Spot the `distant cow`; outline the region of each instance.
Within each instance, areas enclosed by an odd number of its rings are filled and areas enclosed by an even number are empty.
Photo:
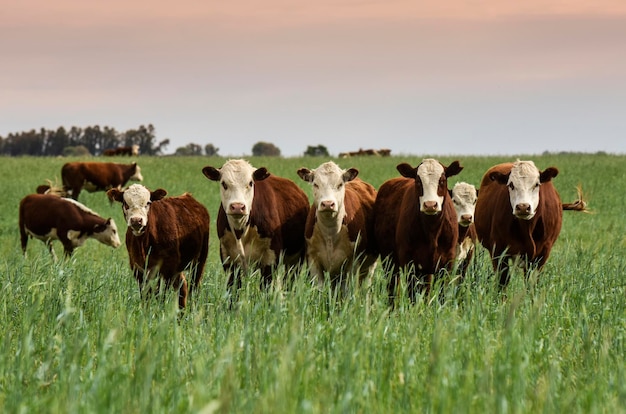
[[[382,259],[388,261],[387,265],[392,273],[387,284],[391,305],[396,297],[400,271],[404,269],[407,273],[407,285],[409,298],[414,301],[418,290],[428,294],[435,274],[444,269],[451,270],[454,265],[458,235],[458,226],[455,210],[447,188],[447,179],[463,170],[458,161],[454,161],[447,167],[434,159],[425,159],[415,168],[405,163],[398,164],[397,169],[403,177],[392,178],[383,183],[379,189],[375,205],[375,233],[377,245]]]
[[[129,256],[130,266],[139,285],[140,292],[143,298],[151,297],[153,289],[160,290],[162,281],[167,288],[178,289],[179,308],[185,308],[188,298],[199,285],[202,278],[209,247],[210,218],[207,209],[187,193],[177,197],[164,198],[168,192],[162,189],[151,191],[139,184],[134,184],[124,191],[113,188],[106,193],[111,201],[120,201],[128,228],[126,234],[126,245]],[[189,270],[190,277],[188,283],[183,272]]]
[[[477,241],[477,236],[474,221],[474,216],[477,199],[477,191],[474,185],[464,182],[459,182],[454,185],[450,193],[457,216],[459,235],[457,247],[456,258],[458,269],[462,277],[465,276],[468,266],[472,259]]]
[[[520,257],[527,272],[531,267],[541,269],[549,258],[551,250],[561,230],[563,209],[575,209],[572,204],[563,205],[559,196],[551,180],[558,175],[558,169],[552,166],[540,172],[532,161],[518,161],[511,163],[504,163],[492,167],[484,174],[479,190],[479,195],[475,212],[475,220],[478,237],[481,243],[490,253],[494,270],[499,274],[499,286],[505,288],[510,278],[509,259]],[[584,203],[580,205],[584,210]]]
[[[240,271],[245,273],[252,268],[261,268],[262,283],[265,287],[272,282],[272,271],[281,260],[287,268],[300,265],[304,258],[305,246],[304,232],[309,206],[307,194],[291,180],[270,174],[264,166],[257,169],[244,160],[229,160],[220,168],[206,166],[201,170],[208,179],[219,182],[221,199],[217,220],[217,233],[220,240],[220,254],[223,265],[228,274],[228,289],[238,289],[241,285]]]
[[[77,200],[80,193],[83,188],[88,192],[105,191],[111,188],[121,189],[128,181],[142,181],[141,169],[135,162],[127,164],[96,162],[71,162],[63,165],[61,170],[62,180],[65,192],[72,198]]]
[[[309,212],[305,232],[308,265],[312,276],[322,284],[327,273],[334,289],[339,283],[344,291],[349,281],[347,276],[353,272],[357,273],[359,283],[373,273],[378,256],[375,245],[374,232],[373,209],[376,197],[376,188],[357,177],[359,171],[354,168],[344,170],[331,161],[321,165],[316,169],[299,168],[298,174],[303,180],[312,184],[314,199]]]
[[[116,248],[120,245],[120,241],[116,225],[113,219],[105,219],[82,204],[70,199],[63,198],[50,194],[31,194],[22,199],[19,206],[19,225],[22,251],[25,255],[29,236],[42,240],[47,245],[52,256],[57,259],[51,243],[54,240],[58,240],[62,243],[66,257],[70,257],[75,248],[83,245],[87,239],[93,238],[102,243]]]
[[[104,150],[103,153],[104,156],[139,156],[139,145],[133,145],[131,146],[123,146]]]

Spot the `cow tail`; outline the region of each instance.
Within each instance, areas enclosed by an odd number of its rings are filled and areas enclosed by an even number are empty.
[[[587,203],[584,199],[581,185],[577,185],[577,200],[571,203],[562,203],[561,205],[563,210],[590,212],[587,209]]]

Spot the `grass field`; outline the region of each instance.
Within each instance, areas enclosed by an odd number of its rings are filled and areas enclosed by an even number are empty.
[[[514,273],[505,300],[498,294],[486,252],[483,248],[458,296],[442,302],[408,304],[405,297],[393,312],[388,311],[385,282],[380,266],[371,285],[343,301],[336,301],[329,290],[313,289],[302,276],[291,291],[260,292],[254,276],[244,284],[239,307],[231,311],[227,305],[224,275],[218,257],[219,242],[212,229],[209,259],[201,289],[193,299],[192,309],[179,319],[175,297],[142,306],[124,246],[114,249],[90,240],[67,261],[53,262],[42,242],[30,240],[27,259],[21,253],[17,221],[19,201],[47,179],[59,179],[63,158],[2,158],[3,196],[0,200],[0,337],[0,411],[11,413],[59,412],[66,413],[178,413],[186,412],[287,413],[386,413],[409,412],[456,413],[626,413],[626,216],[623,212],[626,190],[626,156],[569,154],[531,156],[540,169],[555,165],[561,172],[554,182],[564,201],[574,201],[578,184],[582,185],[593,214],[565,211],[562,233],[536,287],[527,290],[521,272]],[[221,166],[225,159],[201,157],[139,157],[146,187],[163,187],[173,196],[189,191],[208,208],[214,224],[219,202],[218,184],[207,180],[200,171],[204,165]],[[377,187],[385,180],[398,175],[394,166],[403,160],[417,166],[422,156],[338,160],[341,167],[358,167],[362,178]],[[266,166],[272,173],[293,179],[311,196],[310,187],[295,175],[300,166],[315,168],[327,158],[249,158],[255,167]],[[494,157],[458,157],[465,169],[449,182],[467,181],[477,185],[488,166],[514,158]],[[106,217],[113,217],[125,234],[120,204],[110,205],[104,193],[82,193],[79,200]],[[445,165],[457,157],[441,157]]]

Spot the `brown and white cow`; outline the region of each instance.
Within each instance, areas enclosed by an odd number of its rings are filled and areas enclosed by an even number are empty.
[[[130,266],[138,283],[142,297],[147,298],[151,296],[154,290],[159,291],[161,284],[178,290],[179,308],[185,308],[188,299],[199,285],[202,278],[209,247],[210,218],[207,209],[188,193],[175,197],[165,197],[167,193],[163,188],[152,191],[139,184],[134,184],[124,191],[113,188],[106,192],[110,200],[120,202],[128,228],[126,234],[126,245],[129,256]],[[190,275],[188,283],[183,271],[188,271]]]
[[[456,261],[461,277],[465,276],[468,267],[473,257],[477,240],[477,236],[474,221],[475,208],[477,200],[477,191],[474,185],[464,182],[457,182],[452,189],[450,193],[457,216],[459,233],[456,256]]]
[[[458,239],[458,227],[456,213],[448,191],[447,179],[463,170],[458,161],[454,161],[447,167],[435,159],[424,159],[416,168],[406,163],[398,164],[397,169],[402,176],[385,181],[379,189],[375,205],[375,231],[376,241],[381,257],[391,273],[388,284],[389,299],[392,306],[397,293],[400,271],[406,271],[408,295],[413,302],[418,291],[429,293],[435,275],[442,269],[452,270],[454,263]]]
[[[304,232],[309,206],[307,194],[291,180],[270,174],[265,167],[255,168],[247,161],[240,159],[227,161],[221,168],[206,166],[202,169],[203,174],[210,180],[219,182],[221,200],[217,220],[217,233],[220,240],[220,255],[224,268],[228,274],[228,290],[241,288],[240,273],[247,274],[249,270],[257,268],[261,269],[262,285],[267,286],[271,283],[273,269],[282,261],[288,270],[295,266],[300,266],[304,258],[305,246]]]
[[[139,145],[133,145],[131,146],[122,146],[108,149],[104,150],[102,154],[105,156],[139,156]]]
[[[550,167],[540,171],[532,161],[518,161],[511,163],[504,163],[491,167],[484,175],[481,182],[475,213],[476,228],[479,240],[490,253],[494,270],[499,274],[499,284],[502,289],[508,284],[510,278],[509,259],[520,257],[526,270],[541,269],[548,259],[561,230],[563,206],[560,197],[552,183],[552,179],[559,173],[556,167]]]
[[[374,232],[373,209],[377,193],[374,187],[357,177],[359,171],[354,168],[344,170],[331,161],[322,164],[316,169],[301,168],[296,172],[303,180],[312,184],[314,200],[309,211],[305,233],[308,265],[311,275],[321,284],[327,274],[333,287],[341,286],[342,290],[347,289],[350,274],[357,274],[359,283],[373,274],[378,256],[375,245]]]
[[[143,181],[140,167],[134,162],[130,164],[109,163],[101,162],[71,162],[63,165],[61,173],[64,190],[71,198],[77,200],[80,193],[83,188],[88,192],[105,191],[111,188],[121,189],[128,181]]]
[[[58,240],[62,243],[66,257],[70,257],[75,248],[83,245],[87,239],[92,238],[104,244],[116,248],[121,244],[114,219],[104,219],[95,212],[75,200],[63,198],[50,194],[31,194],[22,199],[19,206],[19,225],[22,250],[25,256],[29,236],[41,240],[47,245],[52,256],[57,259],[51,241]]]

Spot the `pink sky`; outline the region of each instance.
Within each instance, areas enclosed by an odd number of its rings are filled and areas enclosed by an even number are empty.
[[[150,123],[155,126],[158,139],[170,138],[169,152],[188,143],[215,144],[223,155],[248,154],[256,141],[274,142],[287,155],[300,155],[308,145],[325,144],[332,154],[362,147],[391,147],[394,153],[440,154],[489,153],[514,154],[564,150],[626,152],[626,53],[626,1],[469,1],[441,2],[343,0],[307,2],[281,1],[77,1],[5,0],[0,17],[0,53],[4,56],[0,73],[0,136],[30,129],[96,125],[111,126],[120,131]]]

